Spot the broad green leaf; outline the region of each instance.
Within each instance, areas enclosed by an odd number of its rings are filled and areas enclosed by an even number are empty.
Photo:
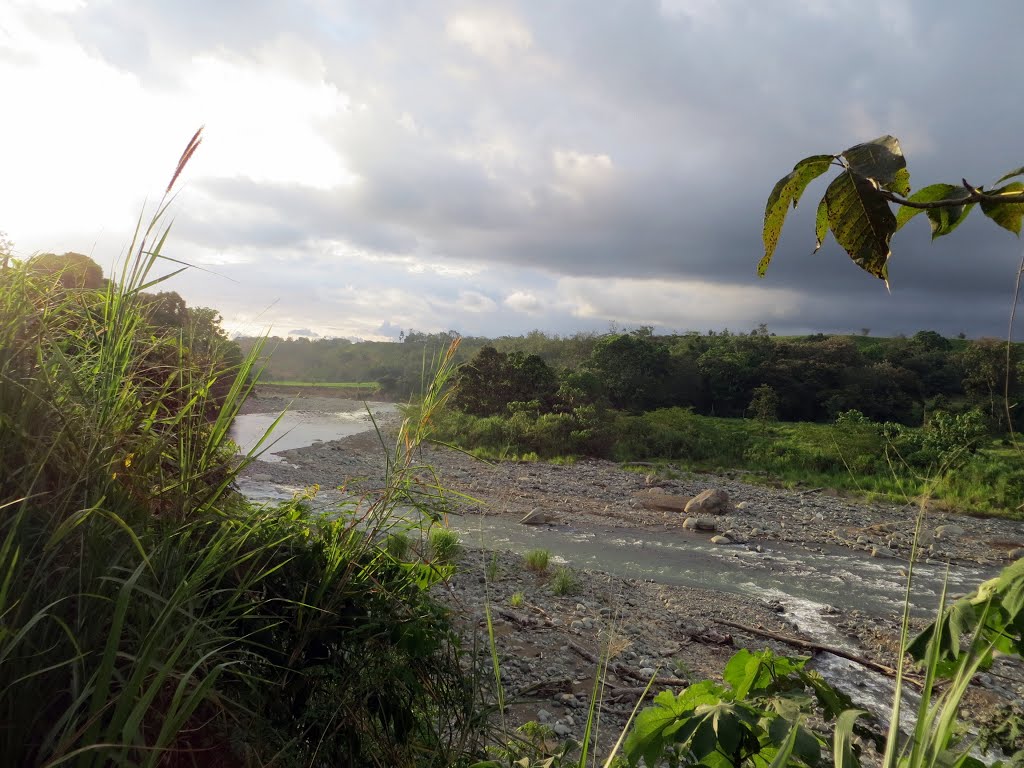
[[[1024,175],[1024,166],[1023,166],[1009,172],[996,181],[997,184],[1007,180],[1014,177]]]
[[[723,678],[733,689],[737,698],[744,698],[754,680],[761,662],[749,649],[740,649],[729,659],[723,672]]]
[[[1000,226],[1020,236],[1022,220],[1024,216],[1024,202],[1003,203],[986,201],[982,200],[981,205],[982,212]],[[1004,194],[1018,196],[1024,192],[1024,182],[1014,182],[988,193],[994,195],[1000,195]]]
[[[703,681],[687,688],[676,696],[669,691],[663,691],[656,696],[651,705],[637,715],[634,726],[622,747],[631,765],[636,765],[641,757],[650,765],[654,765],[661,757],[666,742],[690,738],[700,721],[692,716],[697,706],[710,706],[720,702],[725,691],[710,681]]]
[[[875,183],[863,175],[850,171],[845,171],[834,180],[825,193],[827,202],[830,228],[837,241],[856,264],[869,273],[887,281],[887,263],[890,253],[889,243],[896,228],[896,218]]]
[[[816,214],[816,222],[815,226],[816,244],[812,254],[817,252],[822,246],[828,230],[828,208],[826,199],[823,197],[819,203]]]
[[[764,275],[777,246],[782,227],[791,204],[795,208],[808,184],[827,171],[834,158],[832,155],[816,155],[805,158],[797,163],[792,171],[777,182],[769,196],[765,210],[763,232],[764,256],[758,266],[758,272],[760,276]]]
[[[876,181],[887,190],[892,186],[904,186],[909,192],[909,173],[904,175],[899,173],[906,170],[906,162],[898,140],[889,134],[873,140],[850,147],[842,153],[853,172]]]
[[[973,209],[976,204],[972,203],[965,205],[956,205],[945,208],[927,210],[927,215],[931,224],[933,240],[941,236],[947,235],[958,227]],[[965,196],[968,191],[964,190]]]
[[[858,762],[853,752],[852,745],[853,730],[855,722],[861,715],[865,714],[864,710],[851,709],[842,713],[837,720],[834,731],[833,755],[835,768],[858,768]]]
[[[958,186],[941,183],[930,185],[919,190],[906,199],[911,202],[928,203],[952,198],[958,189],[966,193],[962,185]],[[901,206],[897,213],[897,230],[901,229],[912,218],[925,211],[925,209]]]

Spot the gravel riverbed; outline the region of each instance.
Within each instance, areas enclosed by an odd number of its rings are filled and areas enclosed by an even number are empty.
[[[798,651],[784,644],[721,622],[741,623],[751,628],[796,637],[803,633],[786,600],[626,578],[595,569],[571,571],[576,585],[571,594],[555,595],[550,571],[539,575],[526,569],[521,552],[465,548],[457,575],[437,591],[451,606],[467,639],[476,634],[487,648],[485,602],[490,607],[504,687],[511,704],[508,727],[533,719],[550,725],[559,736],[581,737],[598,658],[610,648],[613,654],[604,688],[602,744],[613,743],[640,690],[653,673],[659,680],[652,693],[665,688],[680,690],[687,680],[719,677],[727,659],[738,647],[769,648],[785,654]],[[825,489],[792,490],[747,483],[736,477],[689,474],[588,459],[564,466],[539,463],[485,463],[446,448],[426,446],[419,457],[423,481],[448,488],[451,514],[496,517],[516,522],[531,513],[550,531],[585,529],[608,535],[680,536],[708,542],[715,535],[723,548],[750,553],[776,544],[826,558],[831,553],[856,553],[898,573],[906,564],[920,507],[841,497]],[[280,452],[284,461],[256,461],[245,470],[243,480],[286,490],[318,485],[323,502],[340,497],[339,486],[356,493],[378,487],[383,477],[384,451],[379,436],[373,430],[343,439]],[[1024,524],[1015,521],[967,517],[948,511],[926,510],[922,527],[922,560],[996,569],[1024,553]],[[898,622],[897,615],[823,609],[821,619],[851,652],[886,665],[894,665]],[[988,714],[1024,698],[1024,677],[1017,663],[1000,662],[971,693],[972,710]],[[726,491],[732,503],[724,513],[702,517],[714,530],[691,530],[695,516],[684,512],[687,501],[709,487]],[[290,403],[293,410],[330,412],[361,409],[362,404],[331,397],[304,397]],[[250,398],[245,413],[277,412],[290,404],[281,397]]]

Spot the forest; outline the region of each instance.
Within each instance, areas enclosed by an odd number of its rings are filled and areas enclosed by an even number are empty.
[[[756,391],[769,387],[777,400],[775,417],[782,421],[832,422],[839,413],[856,409],[874,421],[891,421],[912,426],[922,424],[930,411],[982,411],[995,429],[1007,428],[1006,392],[1014,402],[1020,393],[1020,346],[1014,344],[1008,357],[1005,340],[949,338],[925,329],[909,337],[881,338],[868,335],[775,336],[764,325],[747,333],[713,331],[655,336],[649,327],[600,335],[587,333],[562,336],[535,331],[523,337],[461,337],[457,359],[470,363],[460,381],[460,408],[468,413],[485,417],[504,412],[506,402],[539,400],[541,410],[557,410],[557,393],[634,413],[669,407],[685,407],[705,416],[746,417]],[[451,331],[432,334],[410,332],[401,343],[269,338],[264,383],[285,380],[310,382],[377,381],[386,396],[403,400],[419,391],[424,364],[460,335]],[[257,339],[240,337],[236,342],[247,352]],[[478,384],[490,389],[489,399],[472,392]]]

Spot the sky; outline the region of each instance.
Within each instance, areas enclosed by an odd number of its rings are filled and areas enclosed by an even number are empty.
[[[441,0],[5,0],[0,6],[0,225],[20,258],[41,252],[83,251],[109,271],[123,256],[140,211],[157,202],[190,135],[204,125],[203,142],[180,181],[166,254],[193,267],[164,284],[192,305],[216,307],[229,331],[389,340],[410,329],[494,336],[539,330],[559,334],[651,325],[658,331],[750,330],[762,323],[778,334],[825,332],[889,335],[931,328],[947,334],[1007,336],[1022,242],[976,213],[957,232],[932,244],[925,217],[917,218],[893,238],[889,290],[854,266],[833,240],[814,256],[813,210],[828,181],[819,180],[789,219],[767,278],[757,278],[764,203],[774,183],[805,155],[834,152],[886,133],[900,138],[915,188],[939,181],[987,184],[1024,162],[1024,103],[1016,75],[1024,6],[1019,0],[967,3],[942,0],[572,0],[468,2]]]

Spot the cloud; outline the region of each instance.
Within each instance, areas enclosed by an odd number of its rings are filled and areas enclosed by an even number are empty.
[[[1024,105],[987,86],[994,72],[1013,72],[1021,7],[1013,0],[997,0],[972,8],[886,0],[753,4],[732,0],[481,4],[456,0],[387,4],[348,2],[283,5],[269,0],[91,3],[54,0],[47,6],[20,1],[0,7],[0,77],[5,85],[5,145],[19,148],[5,160],[0,210],[17,250],[90,251],[104,266],[125,249],[141,202],[158,196],[188,135],[205,121],[205,138],[175,203],[169,254],[208,270],[177,278],[188,303],[218,307],[238,327],[298,328],[325,335],[394,338],[396,328],[499,334],[540,328],[561,332],[605,328],[610,320],[672,328],[750,327],[764,321],[780,332],[871,327],[876,333],[936,329],[997,334],[1006,323],[1017,244],[986,221],[968,222],[949,238],[929,244],[925,221],[913,222],[894,239],[891,292],[856,269],[833,242],[811,258],[814,205],[826,182],[814,184],[788,223],[766,280],[755,278],[764,201],[772,186],[801,156],[837,150],[885,132],[903,139],[916,187],[938,181],[989,183],[1011,167]],[[937,52],[971,50],[984,40],[986,56],[940,56]]]
[[[511,54],[521,52],[531,47],[533,41],[531,33],[518,18],[506,12],[491,10],[487,11],[477,10],[455,14],[446,23],[446,32],[449,39],[466,47],[479,57],[493,61],[501,62],[507,59]]]
[[[507,296],[504,300],[504,304],[515,311],[532,315],[536,315],[540,313],[543,307],[541,300],[535,295],[528,291],[515,291]]]
[[[316,338],[321,335],[307,328],[302,328],[300,329],[294,329],[287,332],[288,336]]]

